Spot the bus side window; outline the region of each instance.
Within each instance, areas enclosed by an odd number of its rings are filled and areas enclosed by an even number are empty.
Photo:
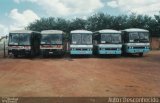
[[[99,36],[99,34],[95,34],[94,39],[94,43],[97,44],[98,44]]]
[[[62,45],[64,42],[67,38],[67,37],[66,33],[63,33],[62,36]]]
[[[124,32],[123,37],[124,43],[128,43],[129,40],[129,36],[127,32]]]
[[[125,38],[124,32],[121,33],[122,43],[125,43],[124,37]]]
[[[98,34],[98,39],[97,37],[98,41],[97,41],[100,45],[101,41],[101,34]]]
[[[71,45],[72,43],[72,34],[69,34],[69,41]]]

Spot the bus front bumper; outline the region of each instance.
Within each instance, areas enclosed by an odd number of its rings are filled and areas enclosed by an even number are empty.
[[[29,49],[11,49],[13,50],[8,50],[8,54],[11,55],[31,55],[31,50]]]
[[[91,51],[87,50],[83,51],[77,50],[71,50],[70,53],[72,55],[92,55],[94,53]]]
[[[99,50],[99,54],[113,54],[118,55],[122,54],[122,51],[120,50]]]
[[[151,50],[149,49],[127,49],[126,52],[129,53],[147,53]]]
[[[63,55],[64,54],[64,50],[60,49],[44,49],[42,50],[41,51],[41,55]]]

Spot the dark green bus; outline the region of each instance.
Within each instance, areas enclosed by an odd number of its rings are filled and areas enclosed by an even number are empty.
[[[27,56],[32,57],[38,55],[40,51],[39,45],[40,43],[40,33],[38,32],[27,30],[20,30],[16,31],[11,31],[9,34],[8,49],[8,53],[9,55],[13,55],[14,57],[23,56]]]

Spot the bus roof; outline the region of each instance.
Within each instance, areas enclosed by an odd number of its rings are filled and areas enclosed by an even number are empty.
[[[121,33],[121,31],[114,30],[110,29],[103,29],[105,30],[100,30],[95,32],[95,33],[99,32],[97,33]]]
[[[88,33],[92,34],[92,32],[87,30],[75,30],[71,31],[71,33],[76,33],[74,34],[79,33]]]
[[[137,28],[132,28],[123,30],[121,31],[132,32],[150,32],[148,30]]]
[[[44,30],[40,32],[42,33],[40,34],[63,34],[64,32],[60,30]]]
[[[11,31],[8,33],[26,33],[30,34],[34,32],[38,33],[40,32],[28,30],[14,30],[16,31]]]

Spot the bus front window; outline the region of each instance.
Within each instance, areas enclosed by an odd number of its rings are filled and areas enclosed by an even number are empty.
[[[139,41],[139,37],[138,33],[129,33],[129,41],[132,42],[138,42]]]
[[[140,42],[149,42],[149,33],[139,33],[139,36]]]
[[[121,35],[119,34],[102,34],[101,37],[101,43],[117,43],[115,44],[120,43],[121,43]]]
[[[72,44],[81,44],[81,34],[72,34]]]
[[[46,35],[42,35],[41,44],[45,44],[43,45],[47,44],[51,45],[58,44],[62,44],[62,34],[46,34],[48,35],[44,34]]]
[[[112,38],[111,34],[101,34],[101,43],[112,43]]]
[[[92,44],[92,34],[72,34],[72,44],[86,45]]]
[[[30,35],[28,34],[19,34],[19,45],[30,45]]]
[[[19,34],[10,34],[9,37],[9,45],[18,45],[19,39]]]
[[[82,34],[82,44],[88,44],[86,45],[91,44],[92,44],[92,34]]]
[[[112,37],[112,43],[121,43],[121,35],[119,34],[113,34]]]

